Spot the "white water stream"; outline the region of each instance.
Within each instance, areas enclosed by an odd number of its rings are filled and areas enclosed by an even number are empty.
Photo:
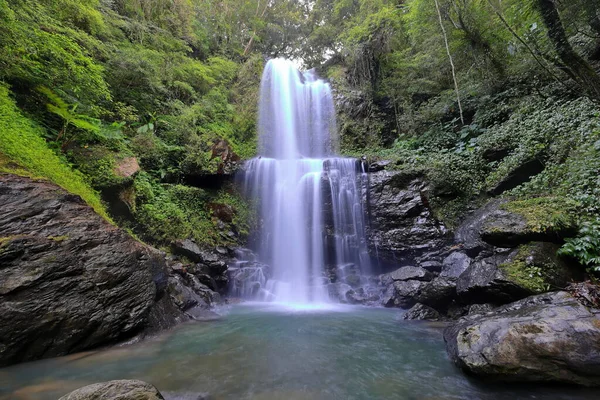
[[[335,114],[332,93],[329,84],[318,78],[313,71],[299,72],[291,62],[283,59],[274,59],[267,62],[262,79],[259,122],[260,156],[247,162],[244,180],[245,191],[259,203],[260,231],[256,250],[259,260],[270,267],[270,278],[261,273],[254,274],[256,280],[247,283],[254,289],[240,288],[240,293],[264,300],[300,304],[329,303],[327,270],[343,271],[346,267],[365,273],[371,272],[365,237],[365,211],[363,205],[363,192],[364,172],[359,160],[335,157],[337,142]]]

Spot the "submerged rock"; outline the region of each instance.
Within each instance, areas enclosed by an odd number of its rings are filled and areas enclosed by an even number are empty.
[[[76,390],[60,398],[59,400],[164,400],[164,398],[158,390],[152,384],[137,380],[116,380],[108,382],[93,384]]]
[[[110,224],[98,215],[77,196],[70,194],[53,184],[10,175],[0,175],[0,257],[0,366],[47,357],[64,355],[120,340],[139,333],[149,326],[148,322],[161,324],[153,329],[172,326],[180,315],[165,294],[168,273],[163,254],[136,241],[124,231]]]
[[[457,366],[469,373],[481,377],[504,381],[543,382],[556,382],[592,386],[600,386],[600,309],[585,307],[566,292],[555,292],[530,297],[494,310],[494,313],[465,317],[446,329],[444,333],[448,353]]]

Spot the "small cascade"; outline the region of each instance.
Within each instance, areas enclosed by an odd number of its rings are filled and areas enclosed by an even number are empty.
[[[281,59],[268,61],[262,78],[259,125],[260,143],[260,156],[247,162],[242,184],[247,195],[257,202],[260,225],[255,249],[259,261],[269,266],[267,275],[263,266],[259,270],[241,263],[236,270],[239,278],[248,277],[243,284],[244,279],[234,279],[233,294],[246,298],[291,303],[329,303],[330,272],[339,266],[350,265],[362,274],[369,273],[371,266],[365,238],[366,219],[363,201],[365,176],[361,163],[354,159],[335,157],[336,137],[335,113],[331,89],[328,83],[319,79],[313,71],[300,73],[291,62]]]

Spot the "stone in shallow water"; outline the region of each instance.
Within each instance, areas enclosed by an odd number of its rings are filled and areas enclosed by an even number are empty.
[[[504,381],[541,382],[556,382],[592,386],[600,386],[600,309],[585,307],[566,292],[555,292],[530,297],[497,309],[492,313],[465,317],[446,329],[444,335],[448,352],[452,360],[461,368],[471,374],[487,378]]]
[[[416,302],[415,298],[420,291],[427,283],[425,282],[414,280],[407,281],[397,281],[390,285],[388,287],[382,299],[382,304],[386,307],[398,307],[407,309],[413,306]]]
[[[432,308],[420,303],[415,304],[409,311],[404,314],[402,318],[405,320],[425,320],[436,321],[442,318],[438,312]]]
[[[137,380],[117,380],[107,382],[94,384],[78,389],[60,398],[59,400],[164,400],[164,398],[158,390],[152,384]]]

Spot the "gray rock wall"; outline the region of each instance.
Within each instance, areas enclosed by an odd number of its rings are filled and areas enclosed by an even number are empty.
[[[53,184],[5,174],[0,176],[0,366],[47,357],[58,356],[87,349],[129,337],[149,328],[159,329],[174,325],[178,315],[166,294],[168,275],[164,258],[159,252],[135,240],[124,231],[110,224],[98,215],[77,196],[70,194]]]

